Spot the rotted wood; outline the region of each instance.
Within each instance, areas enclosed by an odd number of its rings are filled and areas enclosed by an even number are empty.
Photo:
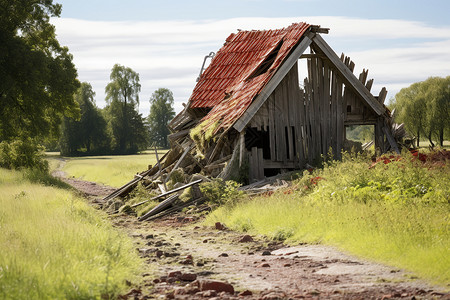
[[[207,165],[204,168],[204,170],[209,171],[217,168],[224,167],[227,161],[228,161],[231,159],[232,155],[231,154],[215,161],[214,162],[214,163]]]
[[[163,201],[148,212],[142,216],[138,218],[139,221],[143,221],[151,217],[152,216],[157,214],[169,207],[173,203],[178,199],[178,195],[172,195]]]
[[[204,202],[207,199],[204,197],[199,198],[193,199],[181,204],[165,210],[156,214],[156,215],[151,216],[146,219],[148,221],[156,219],[170,214],[174,212],[178,211],[195,203],[197,205],[198,205]]]
[[[159,156],[158,154],[156,144],[154,147],[156,159],[157,159],[157,163],[159,166],[159,172],[162,173],[162,169],[160,159],[159,161]],[[158,186],[163,194],[164,193],[168,190],[167,189],[166,182],[164,181],[163,180],[163,185],[161,186],[158,185]]]
[[[385,99],[387,94],[387,91],[385,87],[383,87],[380,92],[377,100],[382,104],[384,104]]]
[[[173,133],[169,135],[168,136],[169,141],[177,141],[182,138],[189,134],[190,130],[191,129],[186,129],[184,130],[183,130]]]
[[[187,154],[194,162],[197,166],[199,166],[202,171],[204,167],[204,166],[188,151]],[[182,149],[185,149],[176,141],[174,141],[175,144]],[[195,146],[194,147],[195,149]]]
[[[214,160],[214,159],[217,154],[222,148],[222,146],[224,142],[224,138],[226,137],[227,131],[224,131],[220,136],[214,148],[214,149],[209,157],[208,162],[207,160],[207,165],[211,164]]]
[[[159,165],[160,164],[157,164],[150,169],[135,175],[136,176],[132,180],[113,191],[113,192],[102,199],[103,201],[107,201],[126,194],[130,192],[135,186],[140,181],[145,177],[147,176],[151,176],[154,171],[158,169]],[[169,151],[168,152],[160,159],[164,159]]]
[[[133,208],[139,206],[148,202],[151,201],[159,199],[174,193],[185,189],[196,184],[198,184],[203,181],[203,179],[199,179],[183,186],[179,187],[162,194],[156,196],[149,199],[132,205],[131,208]]]
[[[181,156],[175,164],[174,166],[164,181],[166,183],[170,178],[170,177],[174,171],[175,170],[178,168],[181,163],[188,153],[194,147],[192,144],[190,147],[186,148]]]
[[[386,126],[383,126],[383,129],[382,129],[385,134],[390,145],[393,150],[396,151],[397,154],[400,154],[400,152],[397,144],[395,140],[391,134],[389,130]]]

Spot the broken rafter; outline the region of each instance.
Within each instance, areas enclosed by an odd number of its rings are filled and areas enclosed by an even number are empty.
[[[144,201],[138,203],[131,206],[131,208],[133,208],[141,205],[153,200],[156,200],[171,194],[182,190],[199,183],[203,181],[203,179],[199,179],[183,186],[179,187],[162,194],[156,196]]]
[[[142,216],[137,219],[140,221],[142,221],[147,219],[154,215],[158,214],[159,213],[164,210],[174,202],[177,200],[178,196],[179,195],[172,195],[163,201],[148,212]]]

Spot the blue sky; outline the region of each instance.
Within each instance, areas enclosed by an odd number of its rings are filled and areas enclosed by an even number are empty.
[[[104,88],[109,81],[109,73],[115,62],[127,66],[139,73],[142,86],[140,111],[146,116],[149,111],[149,99],[152,92],[161,87],[167,87],[174,92],[176,112],[182,109],[181,103],[186,103],[195,84],[204,56],[210,52],[218,50],[228,35],[239,30],[284,28],[294,22],[306,22],[330,28],[330,33],[323,37],[339,55],[342,51],[356,63],[355,73],[359,73],[363,68],[369,68],[369,78],[374,78],[374,86],[371,92],[376,93],[385,85],[388,90],[388,98],[394,97],[396,92],[414,82],[424,80],[430,76],[450,76],[450,1],[444,0],[419,1],[415,0],[342,1],[308,0],[238,0],[219,1],[115,0],[58,0],[63,6],[61,18],[53,20],[61,43],[68,46],[78,69],[79,79],[91,83],[96,93],[96,100],[99,107],[104,107]]]

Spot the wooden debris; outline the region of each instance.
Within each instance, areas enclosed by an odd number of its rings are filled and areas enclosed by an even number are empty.
[[[172,195],[155,207],[145,214],[139,218],[137,219],[141,221],[142,221],[147,219],[154,215],[158,214],[159,213],[171,205],[172,203],[178,199],[178,195]]]
[[[202,179],[200,179],[195,181],[178,188],[168,191],[167,192],[156,196],[144,201],[138,203],[131,206],[133,208],[139,206],[148,202],[151,201],[159,199],[171,194],[185,189],[196,184],[198,184],[204,180]]]

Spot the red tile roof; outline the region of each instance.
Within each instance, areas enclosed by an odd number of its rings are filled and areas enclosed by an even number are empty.
[[[203,73],[194,89],[189,101],[189,108],[212,108],[210,112],[202,120],[209,120],[208,125],[219,121],[220,125],[216,131],[222,128],[226,130],[232,126],[242,115],[254,99],[280,66],[311,25],[304,23],[296,23],[286,28],[275,30],[253,31],[241,31],[228,37],[224,46],[220,49],[212,60],[209,66]],[[262,64],[269,58],[271,54],[277,54],[272,64],[266,72],[259,74]]]

